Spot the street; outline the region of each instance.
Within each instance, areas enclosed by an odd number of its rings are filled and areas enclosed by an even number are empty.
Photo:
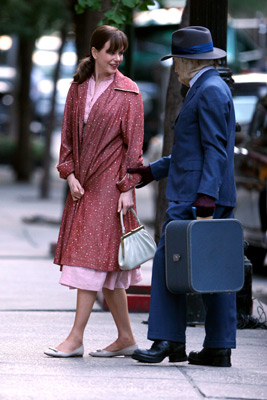
[[[0,302],[0,339],[1,343],[0,368],[0,400],[49,399],[175,399],[187,400],[204,399],[221,400],[226,399],[267,400],[267,330],[259,329],[238,330],[237,335],[238,348],[233,351],[232,368],[218,368],[193,366],[186,363],[168,363],[167,358],[160,364],[151,365],[138,363],[129,358],[100,359],[89,357],[88,352],[105,346],[116,338],[116,330],[110,313],[102,311],[100,304],[96,303],[85,333],[85,357],[65,360],[46,357],[42,352],[49,346],[56,346],[69,332],[74,316],[76,293],[58,284],[60,273],[58,267],[54,265],[50,252],[51,244],[56,241],[59,227],[58,223],[63,209],[64,185],[53,172],[50,199],[42,201],[39,197],[39,174],[35,175],[31,184],[14,184],[10,170],[6,167],[0,167],[0,225],[0,277],[1,281]],[[148,313],[131,313],[130,317],[135,337],[140,348],[150,348],[150,342],[146,339],[147,325],[142,322],[148,319]],[[150,189],[147,187],[137,193],[139,218],[145,222],[151,222],[153,215],[153,196]],[[187,334],[187,352],[201,349],[204,335],[204,326],[188,327]],[[266,300],[266,277],[254,277],[253,282],[254,297]],[[144,266],[144,281],[149,284],[151,276],[151,264]],[[254,317],[258,316],[257,306],[258,302],[254,300]]]

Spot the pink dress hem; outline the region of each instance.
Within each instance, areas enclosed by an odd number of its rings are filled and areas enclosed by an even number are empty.
[[[63,265],[61,276],[59,283],[62,285],[67,286],[71,289],[78,289],[96,291],[101,291],[103,287],[112,290],[119,288],[127,290],[131,286],[139,283],[142,279],[141,269],[139,268],[135,269],[131,271],[115,271],[111,272],[105,271],[101,271],[83,267],[77,267]]]

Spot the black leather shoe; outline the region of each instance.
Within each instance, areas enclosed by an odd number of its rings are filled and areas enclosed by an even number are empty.
[[[164,341],[156,340],[152,345],[150,349],[146,350],[142,350],[138,349],[132,354],[132,358],[141,362],[152,363],[160,363],[164,358],[169,357],[169,362],[181,362],[187,360],[187,356],[185,350],[185,344],[178,342]]]
[[[220,367],[231,367],[231,349],[220,348],[216,349],[210,348],[204,348],[199,352],[195,352],[193,351],[189,353],[188,360],[190,364],[201,365],[213,366]]]

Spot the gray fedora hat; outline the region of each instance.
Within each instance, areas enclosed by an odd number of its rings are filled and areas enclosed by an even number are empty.
[[[209,30],[205,27],[199,26],[188,26],[190,27],[183,28],[176,31],[172,34],[172,54],[167,55],[161,58],[161,61],[165,60],[172,57],[176,57],[192,59],[218,59],[222,58],[226,56],[226,52],[224,50],[214,47],[211,34]]]

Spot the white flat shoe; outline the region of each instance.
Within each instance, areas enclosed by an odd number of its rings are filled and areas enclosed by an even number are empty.
[[[108,357],[123,356],[131,356],[136,349],[138,348],[137,344],[135,344],[127,347],[121,350],[113,352],[108,351],[104,350],[98,350],[95,352],[90,352],[89,355],[95,357],[105,357],[110,358]]]
[[[55,348],[50,347],[43,353],[45,354],[52,357],[61,358],[78,357],[82,357],[84,353],[84,347],[82,344],[81,346],[72,352],[70,353],[62,352],[58,350]]]

